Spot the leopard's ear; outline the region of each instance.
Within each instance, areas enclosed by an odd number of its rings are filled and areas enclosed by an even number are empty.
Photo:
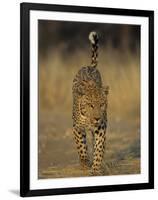
[[[109,86],[103,86],[102,89],[104,95],[108,95],[109,93]]]

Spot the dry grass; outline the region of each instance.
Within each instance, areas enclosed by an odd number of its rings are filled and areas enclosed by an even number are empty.
[[[42,178],[63,177],[78,176],[83,176],[87,175],[80,170],[74,171],[78,158],[72,137],[71,129],[72,125],[71,115],[72,109],[72,81],[75,75],[80,68],[90,63],[89,54],[86,53],[90,50],[88,49],[82,50],[70,55],[62,55],[62,49],[57,49],[56,53],[50,52],[47,58],[39,60],[39,101],[40,105],[39,114],[39,177]],[[119,51],[110,47],[104,49],[100,49],[99,63],[98,68],[100,70],[104,84],[109,85],[110,89],[108,100],[108,119],[107,142],[104,164],[104,175],[129,174],[140,173],[140,136],[139,132],[140,110],[140,75],[139,56],[131,54],[129,51]]]
[[[104,83],[110,86],[109,105],[110,115],[113,114],[118,120],[122,115],[129,118],[129,113],[133,114],[138,111],[139,113],[140,89],[140,82],[139,61],[138,57],[134,56],[127,52],[122,52],[122,54],[116,50],[108,48],[108,50],[100,50],[99,62],[98,69],[100,70],[102,77]],[[45,109],[50,108],[54,109],[60,107],[64,111],[71,112],[72,104],[72,82],[75,75],[80,68],[90,63],[89,59],[89,55],[84,52],[83,50],[72,55],[67,56],[65,59],[58,53],[51,55],[51,52],[46,59],[39,62],[39,67],[40,71],[39,73],[40,103],[41,109],[44,108]]]

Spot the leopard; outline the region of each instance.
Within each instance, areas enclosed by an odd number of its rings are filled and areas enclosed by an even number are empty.
[[[103,173],[102,166],[105,149],[106,140],[107,118],[107,106],[108,102],[107,99],[109,91],[109,86],[103,86],[101,74],[97,68],[98,62],[98,43],[99,39],[98,34],[95,30],[89,33],[89,38],[91,46],[91,62],[88,66],[84,66],[78,71],[73,80],[72,88],[73,100],[72,118],[73,120],[73,134],[79,158],[80,163],[83,169],[90,169],[90,175],[102,175]],[[92,137],[92,158],[90,161],[90,155],[88,155],[88,148],[87,135],[90,133]]]

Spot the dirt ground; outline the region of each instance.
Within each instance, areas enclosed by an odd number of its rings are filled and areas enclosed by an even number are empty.
[[[38,164],[39,168],[38,172],[39,178],[49,178],[70,177],[74,177],[89,176],[89,170],[84,170],[80,168],[76,147],[73,139],[72,130],[72,123],[71,116],[65,113],[59,114],[53,114],[49,111],[43,111],[40,116],[39,125],[39,136],[38,159]],[[103,175],[136,174],[140,173],[140,150],[139,129],[137,121],[128,121],[124,122],[117,120],[119,121],[111,122],[109,121],[108,125],[107,134],[106,151],[104,156],[103,169],[104,172]],[[91,153],[91,138],[89,134],[88,137],[89,153]]]

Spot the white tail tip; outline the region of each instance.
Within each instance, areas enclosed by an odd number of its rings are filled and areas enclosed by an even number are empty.
[[[90,32],[89,37],[89,39],[92,44],[95,44],[96,42],[97,39],[98,41],[98,35],[95,31],[91,31],[93,32]]]

